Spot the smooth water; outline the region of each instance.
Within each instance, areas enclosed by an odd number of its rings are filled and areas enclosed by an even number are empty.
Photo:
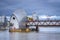
[[[24,33],[18,32],[10,32],[7,30],[3,31],[0,31],[0,40],[60,40],[60,33],[56,33],[44,32],[39,32],[41,31],[37,32],[32,32],[26,33],[22,32]]]

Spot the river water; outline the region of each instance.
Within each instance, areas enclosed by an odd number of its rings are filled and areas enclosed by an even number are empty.
[[[26,33],[22,32],[24,33],[18,32],[10,32],[7,30],[3,31],[0,31],[0,40],[60,40],[60,33],[55,33],[43,32],[32,32]]]

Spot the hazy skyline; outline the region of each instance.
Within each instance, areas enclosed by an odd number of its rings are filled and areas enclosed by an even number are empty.
[[[60,16],[60,0],[0,0],[0,15],[11,15],[12,14],[14,10],[21,8],[25,9],[25,11],[26,11],[28,15],[30,15],[34,12],[35,12],[40,15],[55,15]]]

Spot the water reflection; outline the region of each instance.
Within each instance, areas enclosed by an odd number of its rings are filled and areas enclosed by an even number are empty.
[[[14,32],[4,31],[0,31],[0,40],[60,40],[60,33],[50,33],[38,32],[39,33],[35,32],[23,33],[18,32]]]
[[[9,33],[6,29],[6,31],[0,31],[0,40],[9,40]]]
[[[60,33],[39,33],[41,32],[37,33],[35,32],[31,32],[29,33],[10,33],[10,40],[60,40]]]
[[[39,35],[36,33],[10,33],[10,37],[11,39],[9,40],[37,40],[39,38],[37,36]]]

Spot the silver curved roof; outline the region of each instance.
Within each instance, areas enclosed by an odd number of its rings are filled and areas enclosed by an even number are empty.
[[[13,11],[13,16],[14,14],[17,18],[19,22],[25,17],[27,16],[27,14],[25,10],[23,9],[18,9],[17,11],[16,9],[14,13]]]

